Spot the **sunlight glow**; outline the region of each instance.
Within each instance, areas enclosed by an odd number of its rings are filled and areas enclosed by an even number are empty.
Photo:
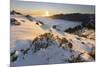
[[[45,16],[49,16],[49,11],[46,11],[45,14]]]

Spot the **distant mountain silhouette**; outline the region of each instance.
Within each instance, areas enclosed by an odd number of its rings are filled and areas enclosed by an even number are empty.
[[[58,14],[51,16],[50,17],[54,19],[58,19],[67,20],[74,21],[78,21],[82,22],[82,26],[93,29],[95,29],[95,14],[85,14],[77,13],[74,13],[70,14]]]
[[[70,14],[57,14],[50,17],[56,19],[61,19],[74,21],[87,21],[91,19],[91,18],[94,19],[95,19],[95,14],[85,14],[77,13],[74,13]]]

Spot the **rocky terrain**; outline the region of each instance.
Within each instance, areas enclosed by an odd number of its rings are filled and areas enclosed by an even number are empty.
[[[18,12],[14,11],[12,11],[11,14],[11,42],[10,55],[11,59],[10,59],[12,67],[17,66],[33,65],[42,64],[52,64],[65,63],[69,63],[86,62],[91,62],[95,61],[95,24],[94,20],[90,20],[86,23],[83,23],[83,21],[79,21],[77,17],[77,19],[73,19],[73,16],[71,20],[67,19],[57,18],[53,18],[53,19],[45,17],[35,17],[28,15],[24,15]],[[79,13],[78,15],[80,15]],[[57,17],[59,17],[58,15]]]

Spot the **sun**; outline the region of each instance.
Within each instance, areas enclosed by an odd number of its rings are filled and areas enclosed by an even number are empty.
[[[45,16],[49,16],[49,11],[46,11],[45,14]]]

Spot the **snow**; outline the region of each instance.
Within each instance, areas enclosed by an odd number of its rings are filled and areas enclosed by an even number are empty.
[[[69,62],[64,60],[71,59],[72,59],[71,57],[72,55],[76,56],[80,53],[85,53],[81,55],[82,58],[88,61],[94,61],[94,59],[87,53],[91,52],[93,47],[95,47],[95,42],[96,41],[92,40],[82,37],[80,37],[77,35],[66,33],[64,33],[64,30],[70,27],[74,27],[81,24],[81,22],[77,22],[69,21],[54,19],[39,17],[35,17],[36,19],[43,22],[45,24],[40,26],[36,24],[37,21],[36,20],[32,21],[30,21],[26,18],[23,16],[10,16],[17,19],[21,24],[22,25],[15,26],[15,25],[13,26],[12,24],[11,29],[11,45],[10,50],[11,48],[11,52],[12,54],[15,50],[17,52],[14,54],[18,56],[18,58],[15,62],[11,62],[11,66],[13,67],[14,66],[22,66],[29,65],[46,64],[63,63],[67,63]],[[64,49],[58,45],[60,43],[56,41],[54,41],[54,43],[47,48],[46,49],[42,49],[42,48],[36,52],[34,53],[32,48],[31,45],[33,40],[40,35],[46,33],[47,33],[50,32],[55,36],[59,36],[60,38],[64,37],[70,42],[73,44],[72,52],[68,49]],[[23,54],[25,53],[21,52],[21,50],[28,50],[26,49],[30,48],[27,54]],[[57,29],[53,29],[52,27],[53,25],[57,25]],[[46,41],[45,40],[41,41],[46,43]],[[24,22],[20,21],[22,20],[26,21]],[[90,31],[86,32],[90,34],[89,32],[92,32]],[[92,34],[90,37],[93,37]],[[80,40],[76,39],[79,38],[80,38]],[[92,31],[93,34],[95,32]],[[84,43],[84,44],[82,43],[83,41]],[[61,30],[56,30],[59,29]]]
[[[64,63],[64,60],[62,59],[70,58],[71,54],[69,51],[66,51],[61,48],[56,47],[53,45],[51,46],[47,49],[42,49],[36,53],[32,53],[32,52],[31,50],[29,54],[24,56],[25,58],[23,61],[21,58],[17,60],[14,64],[14,65],[18,64],[16,65],[29,65],[36,64],[34,65],[39,64],[45,64],[58,63]]]
[[[57,29],[61,30],[59,31],[64,31],[66,29],[70,27],[71,28],[72,28],[76,26],[81,24],[81,22],[78,22],[68,21],[56,19],[44,18],[40,17],[36,17],[36,19],[41,21],[45,23],[46,26],[41,26],[45,29],[46,29],[50,28],[55,25],[57,26]]]

